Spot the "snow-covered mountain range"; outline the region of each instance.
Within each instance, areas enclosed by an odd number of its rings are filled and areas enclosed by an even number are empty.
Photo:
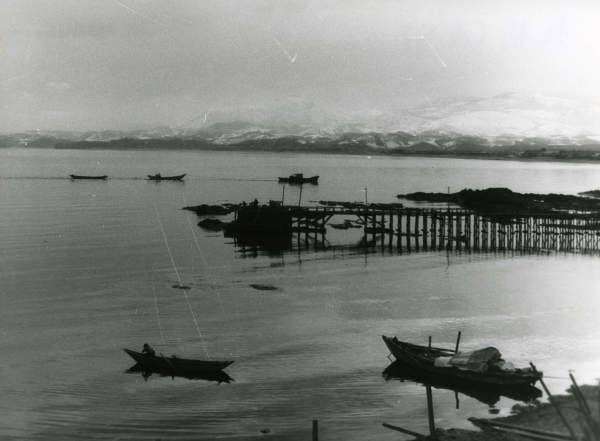
[[[97,147],[101,144],[110,148],[230,148],[273,150],[299,150],[349,152],[388,151],[394,153],[445,153],[470,154],[556,150],[600,150],[600,103],[589,100],[562,99],[543,96],[524,96],[512,93],[484,98],[448,98],[414,108],[400,110],[395,113],[375,111],[363,115],[347,114],[342,118],[309,107],[310,117],[304,105],[299,113],[286,109],[285,117],[271,115],[263,110],[259,112],[236,113],[234,119],[218,112],[196,125],[171,127],[167,126],[127,131],[88,131],[84,132],[40,131],[0,135],[0,146],[59,147]]]

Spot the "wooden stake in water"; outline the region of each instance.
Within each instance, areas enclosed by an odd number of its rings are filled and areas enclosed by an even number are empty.
[[[312,441],[318,441],[318,420],[313,420],[312,423]]]
[[[429,426],[430,436],[433,437],[435,436],[435,432],[434,415],[433,411],[432,392],[431,387],[430,385],[426,385],[427,402],[428,420]]]

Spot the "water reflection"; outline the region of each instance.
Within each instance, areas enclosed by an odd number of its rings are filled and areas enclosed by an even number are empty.
[[[412,381],[420,384],[438,389],[445,389],[453,391],[457,394],[457,409],[459,404],[458,399],[458,393],[462,394],[475,399],[491,407],[492,407],[499,401],[501,397],[506,397],[516,401],[527,402],[533,402],[542,395],[542,391],[530,385],[524,386],[507,386],[474,384],[466,380],[456,379],[443,379],[436,376],[405,365],[396,361],[392,363],[384,370],[382,374],[386,381],[394,380],[405,381]]]
[[[202,380],[220,383],[229,383],[235,380],[223,371],[210,371],[198,369],[196,370],[174,371],[171,369],[162,369],[155,367],[148,366],[137,363],[125,371],[125,373],[132,374],[141,374],[146,382],[153,374],[155,374],[161,377],[170,377],[173,379],[176,377],[192,380]]]
[[[279,235],[270,235],[246,234],[242,235],[241,234],[228,236],[234,238],[234,245],[244,257],[256,257],[259,255],[267,255],[271,256],[275,255],[279,255],[285,251],[291,250],[293,245],[292,240],[292,235],[287,235],[283,234]]]
[[[345,244],[330,242],[325,235],[319,234],[294,233],[289,235],[248,235],[224,236],[234,239],[230,243],[235,247],[238,256],[245,258],[268,257],[277,257],[292,253],[333,252],[339,257],[339,253],[346,253],[350,255],[362,254],[367,255],[377,254],[384,255],[403,255],[435,253],[445,254],[449,256],[462,256],[469,255],[492,258],[499,258],[523,256],[544,256],[562,254],[568,254],[563,250],[541,249],[515,249],[497,248],[493,249],[477,248],[459,248],[447,246],[437,247],[398,247],[389,243],[385,236],[368,234],[361,235],[358,239]],[[578,251],[578,254],[589,255],[599,255],[600,251]]]

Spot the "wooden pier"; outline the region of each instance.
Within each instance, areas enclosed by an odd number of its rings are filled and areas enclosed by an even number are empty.
[[[329,223],[336,218],[351,218],[362,226],[365,247],[379,247],[405,251],[448,250],[497,251],[548,251],[594,253],[600,251],[600,213],[587,214],[579,213],[531,213],[514,215],[503,213],[485,215],[461,209],[405,208],[376,208],[361,205],[353,207],[327,206],[302,207],[294,206],[282,206],[291,216],[290,232],[301,232],[305,239],[324,237]]]

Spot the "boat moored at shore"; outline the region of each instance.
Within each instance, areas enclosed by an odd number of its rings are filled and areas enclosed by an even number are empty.
[[[422,346],[400,341],[395,337],[382,336],[384,342],[398,362],[443,379],[452,379],[490,385],[533,385],[543,377],[542,372],[529,368],[514,368],[511,363],[502,360],[500,353],[496,348],[490,347],[470,352],[456,352],[450,349],[446,349],[429,346]]]

